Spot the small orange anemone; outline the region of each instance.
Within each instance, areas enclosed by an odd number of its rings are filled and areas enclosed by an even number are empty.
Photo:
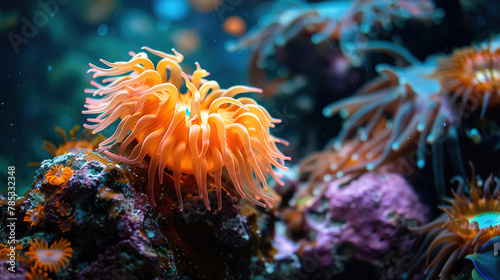
[[[183,72],[179,64],[184,59],[181,54],[173,50],[175,55],[171,55],[145,47],[142,48],[162,58],[155,66],[148,58],[147,53],[132,54],[131,61],[112,63],[100,60],[112,68],[104,69],[91,65],[89,72],[94,72],[94,78],[104,76],[109,77],[102,81],[110,84],[103,86],[94,81],[90,83],[98,88],[87,92],[106,97],[102,99],[87,98],[84,114],[100,114],[97,118],[87,120],[97,124],[84,126],[95,133],[104,129],[117,120],[121,120],[114,134],[99,145],[101,149],[107,150],[115,143],[123,142],[117,155],[105,150],[107,155],[129,164],[137,164],[148,155],[152,158],[149,165],[148,186],[150,201],[155,207],[154,196],[154,175],[158,172],[160,185],[163,181],[164,169],[172,170],[179,207],[183,209],[180,183],[181,173],[195,175],[199,193],[208,209],[210,209],[207,190],[207,174],[214,176],[219,210],[221,206],[221,176],[225,166],[238,193],[252,202],[263,207],[275,201],[261,191],[261,185],[267,190],[266,173],[270,174],[278,183],[283,184],[273,170],[273,166],[286,170],[283,160],[289,160],[276,147],[276,143],[288,144],[285,140],[278,139],[270,135],[269,131],[280,119],[273,119],[266,110],[252,99],[247,97],[233,98],[238,94],[246,92],[262,92],[258,89],[242,86],[235,86],[228,89],[221,89],[216,81],[209,81],[202,79],[210,74],[197,64],[192,76],[188,76]],[[187,88],[186,93],[180,93],[183,79]],[[128,145],[134,149],[128,155],[124,155]]]
[[[479,46],[466,47],[455,51],[451,56],[445,57],[439,60],[437,69],[431,76],[439,80],[445,90],[453,93],[455,99],[461,97],[461,103],[462,109],[466,106],[467,102],[471,102],[478,107],[482,103],[481,117],[484,117],[487,107],[492,106],[500,105],[500,50],[498,42],[494,44],[490,41]]]
[[[465,183],[462,178],[457,179],[459,186],[457,192],[452,192],[454,198],[448,200],[451,205],[440,207],[446,214],[441,216],[434,221],[424,226],[411,229],[420,232],[428,232],[426,240],[432,240],[427,249],[427,267],[426,271],[427,275],[427,279],[445,279],[450,270],[457,260],[463,259],[466,255],[478,252],[482,245],[492,238],[500,235],[500,211],[499,180],[491,175],[484,183],[477,179],[473,169],[472,176],[472,180],[467,182],[471,193],[467,196],[464,192]],[[490,190],[493,183],[497,184],[493,191]]]
[[[25,275],[28,280],[52,280],[52,278],[49,278],[47,272],[44,272],[40,269],[38,269],[38,270],[32,267],[30,267],[30,272],[26,273]]]
[[[43,215],[44,209],[44,208],[40,203],[36,209],[32,209],[27,212],[25,217],[24,217],[23,221],[31,223],[30,226],[32,227],[37,225],[40,221]]]
[[[59,228],[63,233],[69,231],[70,231],[73,221],[73,217],[69,217],[66,219],[64,219],[57,222],[59,226]]]
[[[49,141],[44,141],[42,148],[49,152],[54,157],[65,154],[69,152],[74,154],[78,154],[83,149],[93,150],[99,146],[97,145],[105,139],[104,135],[99,134],[94,136],[94,135],[90,133],[90,130],[84,129],[82,131],[79,140],[76,133],[80,130],[80,126],[76,124],[69,132],[70,139],[68,140],[67,135],[65,130],[60,127],[56,127],[54,130],[60,134],[64,142],[57,147],[56,148],[55,144]]]
[[[56,207],[56,211],[62,216],[67,216],[71,210],[70,204],[66,202],[62,202],[56,201],[55,205]]]
[[[49,184],[63,188],[66,186],[69,180],[72,176],[73,172],[69,167],[65,167],[62,165],[55,164],[57,165],[52,166],[50,170],[46,172],[45,178],[46,176],[46,180]]]
[[[30,242],[30,249],[25,255],[29,257],[30,260],[35,262],[34,267],[36,269],[40,268],[44,270],[57,273],[68,264],[69,260],[73,255],[71,244],[68,240],[63,238],[58,241],[54,242],[49,249],[48,243],[44,243],[43,238],[39,241],[36,239]]]
[[[230,35],[234,36],[238,36],[243,34],[246,30],[246,24],[244,20],[241,17],[237,16],[232,16],[224,20],[223,25],[223,30]]]

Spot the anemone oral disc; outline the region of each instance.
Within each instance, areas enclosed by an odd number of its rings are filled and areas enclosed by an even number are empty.
[[[498,212],[483,212],[473,217],[470,221],[470,223],[475,222],[479,223],[478,224],[480,229],[487,228],[487,227],[500,225],[500,213]]]

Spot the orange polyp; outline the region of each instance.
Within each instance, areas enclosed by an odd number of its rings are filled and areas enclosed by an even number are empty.
[[[44,141],[42,148],[49,152],[54,157],[65,154],[69,152],[74,154],[78,154],[81,150],[86,149],[93,150],[99,146],[97,145],[105,139],[101,134],[95,136],[89,133],[91,132],[84,129],[81,133],[79,138],[77,137],[77,133],[80,129],[80,125],[76,125],[71,129],[69,131],[69,141],[68,139],[66,131],[60,127],[56,127],[55,130],[62,136],[63,142],[57,148],[52,142],[48,141]]]
[[[30,272],[26,273],[25,275],[28,280],[52,280],[52,278],[49,278],[47,272],[44,272],[40,269],[35,269],[34,267],[30,267]]]
[[[62,237],[60,240],[53,243],[49,249],[48,243],[44,243],[43,239],[39,240],[35,239],[30,242],[30,250],[24,254],[32,261],[34,261],[34,268],[36,269],[40,268],[46,271],[52,272],[59,273],[60,269],[65,267],[73,255],[73,251],[71,247],[71,243]]]
[[[23,221],[30,223],[31,228],[32,227],[37,225],[40,221],[43,215],[44,211],[44,207],[40,204],[41,205],[38,205],[36,209],[32,209],[27,212],[25,217],[24,217]]]
[[[67,184],[69,180],[72,176],[73,172],[69,167],[65,167],[62,165],[55,164],[57,165],[52,166],[50,170],[45,174],[46,179],[45,181],[52,185],[57,186],[64,188]]]

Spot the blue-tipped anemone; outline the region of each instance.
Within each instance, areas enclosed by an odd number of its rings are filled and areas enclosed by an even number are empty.
[[[483,184],[479,184],[473,169],[471,176],[472,180],[467,182],[470,194],[466,195],[464,191],[466,182],[463,178],[454,180],[459,183],[456,193],[452,192],[454,197],[447,200],[450,204],[439,208],[446,213],[425,226],[411,229],[418,232],[426,232],[427,236],[413,267],[409,271],[422,264],[426,251],[426,279],[445,279],[457,261],[466,258],[473,261],[477,270],[475,279],[480,279],[479,274],[486,279],[498,279],[500,258],[496,257],[491,250],[492,246],[500,241],[500,214],[499,179],[490,175]]]

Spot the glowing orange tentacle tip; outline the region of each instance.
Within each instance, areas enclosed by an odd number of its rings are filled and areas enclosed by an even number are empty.
[[[50,170],[48,170],[45,176],[46,180],[45,181],[49,183],[51,185],[58,186],[62,188],[64,188],[67,184],[69,180],[72,176],[73,172],[69,167],[65,167],[62,165],[55,164],[57,165],[52,166]]]
[[[288,170],[283,161],[291,159],[279,152],[276,143],[286,144],[286,141],[270,136],[270,129],[281,120],[272,118],[266,109],[248,97],[234,98],[239,94],[248,92],[261,93],[260,89],[243,86],[234,86],[228,89],[221,89],[216,81],[211,81],[204,79],[210,74],[196,62],[196,69],[192,75],[186,75],[179,64],[184,59],[181,54],[173,50],[174,55],[144,47],[143,49],[161,58],[155,68],[145,52],[134,54],[130,61],[114,63],[105,63],[112,68],[104,69],[91,65],[94,78],[103,77],[107,85],[99,85],[96,90],[86,90],[96,96],[105,96],[101,98],[87,98],[83,114],[99,114],[96,118],[87,119],[95,124],[83,126],[96,133],[106,128],[116,121],[120,122],[114,134],[100,144],[100,148],[109,156],[129,164],[138,164],[148,155],[150,159],[148,174],[148,192],[151,204],[156,207],[154,196],[155,191],[154,178],[156,173],[162,185],[165,167],[173,172],[175,190],[181,212],[183,208],[180,179],[183,173],[195,177],[199,192],[207,209],[210,209],[207,187],[207,176],[213,176],[216,188],[218,208],[222,207],[221,183],[222,174],[225,168],[235,188],[239,195],[262,207],[271,206],[274,199],[262,193],[268,187],[265,175],[269,175],[281,185],[280,176],[273,168]],[[122,143],[118,154],[111,153],[108,148],[117,143]]]

